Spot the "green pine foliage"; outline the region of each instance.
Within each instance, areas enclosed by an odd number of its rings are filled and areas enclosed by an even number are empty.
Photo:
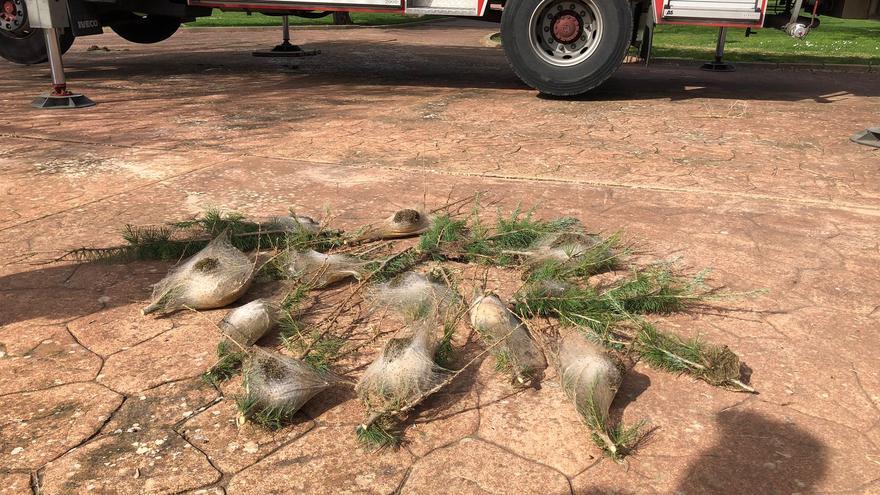
[[[236,397],[236,405],[239,413],[249,421],[254,423],[269,430],[277,430],[289,424],[296,412],[297,411],[282,407],[261,407],[258,399],[250,394],[246,393],[244,395]]]
[[[607,429],[605,438],[609,439],[614,448],[613,450],[608,447],[600,436],[594,433],[591,436],[594,443],[608,456],[615,460],[620,460],[627,456],[631,455],[636,449],[641,441],[645,438],[645,427],[647,424],[647,420],[641,420],[631,425],[626,425],[620,422],[612,426]]]
[[[444,248],[450,244],[455,243],[459,243],[464,237],[467,232],[467,222],[464,220],[458,220],[453,218],[448,213],[439,215],[434,218],[430,229],[421,235],[418,247],[418,251],[422,253],[429,258],[435,260],[440,260],[444,259]]]
[[[203,376],[205,380],[213,384],[218,385],[236,375],[241,369],[243,363],[247,356],[245,352],[239,349],[226,339],[218,342],[217,353],[219,358],[218,362],[207,371]]]
[[[395,448],[401,444],[401,434],[388,425],[383,425],[377,421],[367,426],[359,425],[356,429],[356,434],[359,441],[364,445],[372,448],[375,450],[381,450],[387,448]]]
[[[515,311],[523,317],[547,316],[559,318],[563,323],[588,326],[596,330],[604,331],[612,323],[629,320],[631,315],[666,314],[684,310],[691,304],[699,301],[705,296],[700,290],[702,278],[692,280],[676,275],[665,265],[654,265],[646,268],[632,268],[629,277],[601,290],[590,285],[580,286],[557,280],[534,277],[527,282],[515,298]]]
[[[470,261],[499,266],[508,266],[520,263],[520,257],[516,252],[527,249],[544,236],[551,234],[577,230],[581,225],[577,219],[566,217],[550,220],[535,219],[533,210],[524,211],[517,208],[507,216],[499,215],[492,230],[486,227],[476,216],[468,233],[467,240],[462,249]]]
[[[643,420],[628,426],[621,422],[613,423],[606,412],[601,409],[595,401],[591,392],[578,400],[576,407],[584,422],[591,431],[591,440],[608,456],[615,460],[620,460],[633,452],[644,435],[643,430],[647,422]],[[574,384],[564,384],[564,389],[570,390],[576,388]]]
[[[715,386],[722,386],[752,392],[752,389],[740,381],[741,365],[739,357],[726,346],[720,346],[707,343],[698,338],[686,339],[662,332],[649,322],[640,322],[635,341],[635,348],[646,363],[655,368],[678,373],[687,373]]]
[[[311,334],[312,342],[310,351],[302,360],[318,371],[325,372],[330,370],[330,366],[334,363],[339,355],[341,349],[347,341],[346,339],[329,335],[322,336],[314,332]]]
[[[327,230],[313,233],[304,228],[287,231],[271,230],[267,226],[249,220],[237,213],[211,209],[195,219],[156,226],[144,226],[126,225],[121,233],[126,245],[104,248],[81,248],[70,252],[64,257],[84,261],[116,261],[149,260],[177,261],[194,254],[206,246],[211,239],[227,230],[230,235],[230,242],[237,248],[245,252],[256,250],[283,249],[312,249],[323,251],[343,244],[342,232]]]
[[[454,351],[452,341],[456,328],[457,320],[444,322],[444,334],[435,352],[434,359],[435,363],[442,368],[446,369],[450,366]]]
[[[370,273],[370,280],[377,283],[386,282],[407,271],[411,270],[421,263],[424,259],[422,254],[413,249],[409,249],[383,261],[374,261],[367,264],[367,268]]]
[[[573,253],[570,259],[564,261],[560,260],[549,260],[530,266],[524,276],[524,280],[533,281],[548,280],[567,281],[580,278],[585,279],[595,275],[624,268],[623,258],[626,254],[626,250],[622,248],[620,234],[616,233],[605,238],[601,238],[591,246],[582,252]]]
[[[447,212],[433,217],[431,226],[414,245],[388,258],[369,262],[366,283],[385,282],[428,261],[453,261],[522,269],[524,285],[514,298],[514,311],[524,319],[543,317],[579,328],[589,339],[616,350],[628,349],[654,368],[676,373],[686,373],[714,385],[755,392],[740,381],[740,360],[730,349],[698,339],[689,339],[661,331],[643,317],[687,311],[713,295],[705,286],[702,273],[692,278],[680,276],[669,264],[631,266],[620,233],[604,237],[588,236],[577,219],[566,217],[546,220],[535,217],[534,211],[517,208],[490,221],[482,220],[477,207],[467,219]],[[228,231],[232,244],[244,252],[312,249],[328,253],[359,236],[329,229],[315,233],[303,228],[283,232],[235,214],[211,209],[195,219],[156,226],[125,226],[121,234],[126,244],[107,248],[84,248],[68,254],[79,260],[157,260],[178,261],[199,251],[217,235]],[[346,339],[325,328],[321,332],[309,326],[303,317],[310,287],[300,284],[281,301],[280,336],[284,346],[301,353],[309,349],[303,360],[319,371],[327,371],[339,358]],[[631,453],[643,436],[643,422],[631,426],[613,424],[590,403],[578,404],[578,410],[592,432],[593,440],[615,460]],[[392,404],[386,413],[356,429],[361,442],[379,448],[399,446],[401,433],[395,426],[403,404]],[[295,411],[260,407],[256,398],[246,393],[235,400],[243,417],[273,430],[287,424]],[[224,339],[218,346],[218,361],[203,377],[216,385],[239,373],[247,354]],[[453,354],[452,338],[458,319],[444,323],[444,336],[433,358],[439,367],[449,369]],[[587,240],[566,256],[535,256],[549,244],[566,246],[569,235]],[[592,276],[609,271],[627,271],[625,277],[605,285],[590,284]],[[498,370],[509,370],[512,366],[510,354],[501,346],[492,351]],[[264,278],[284,279],[283,266],[271,260],[260,268]]]

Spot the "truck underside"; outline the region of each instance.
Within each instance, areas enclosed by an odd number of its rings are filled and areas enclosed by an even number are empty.
[[[608,79],[621,64],[630,46],[642,46],[644,56],[649,46],[654,25],[664,23],[744,28],[778,27],[800,38],[817,25],[816,14],[829,14],[844,10],[842,2],[865,2],[863,18],[880,14],[879,0],[812,0],[778,0],[775,6],[768,8],[767,0],[508,0],[503,4],[491,4],[487,0],[90,0],[62,0],[66,5],[66,22],[60,28],[59,44],[62,54],[70,47],[75,37],[99,34],[108,27],[125,39],[135,43],[156,43],[171,37],[183,23],[210,14],[215,9],[310,17],[318,17],[336,12],[375,12],[472,17],[501,23],[504,51],[513,69],[524,82],[544,93],[563,96],[587,92]],[[35,64],[47,61],[46,42],[39,29],[31,28],[28,11],[38,12],[48,0],[0,0],[0,56],[15,63]],[[799,18],[791,13],[805,9],[813,14],[812,18]]]

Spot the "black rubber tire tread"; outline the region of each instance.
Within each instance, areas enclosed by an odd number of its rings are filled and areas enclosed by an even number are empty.
[[[174,17],[147,15],[149,16],[139,16],[132,13],[124,19],[119,21],[113,22],[110,26],[114,32],[127,41],[140,44],[154,44],[165,40],[169,38],[178,31],[181,25],[181,20]]]
[[[585,93],[606,81],[622,64],[630,44],[633,26],[633,15],[630,3],[626,0],[595,0],[595,5],[603,19],[603,34],[595,51],[590,57],[578,64],[566,67],[553,66],[545,61],[536,54],[530,44],[529,30],[534,28],[529,25],[533,11],[540,6],[542,0],[510,0],[505,4],[501,23],[502,45],[512,69],[521,80],[542,93],[555,96],[572,96]]]
[[[8,33],[0,32],[0,57],[17,64],[28,65],[33,65],[47,62],[48,56],[43,33],[38,29],[34,29],[25,35],[18,37]],[[70,29],[64,29],[59,38],[59,43],[62,54],[66,53],[72,45],[75,39]]]

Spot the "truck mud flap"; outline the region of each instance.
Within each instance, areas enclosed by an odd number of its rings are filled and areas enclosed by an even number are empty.
[[[71,29],[75,37],[103,34],[103,30],[100,22],[95,14],[89,4],[81,0],[68,0],[68,7]]]

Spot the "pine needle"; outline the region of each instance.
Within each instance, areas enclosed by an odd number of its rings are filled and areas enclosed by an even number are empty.
[[[753,388],[740,381],[741,373],[741,365],[738,356],[727,347],[709,344],[699,339],[686,339],[659,331],[653,324],[642,321],[637,332],[634,346],[641,358],[652,367],[672,372],[687,373],[712,385],[734,388],[751,393],[756,392]]]
[[[593,398],[593,392],[584,395],[576,406],[584,422],[592,431],[591,436],[592,440],[607,455],[615,460],[619,460],[631,453],[643,437],[643,429],[647,422],[642,420],[633,425],[627,426],[620,422],[616,424],[611,424],[609,416],[600,408]]]
[[[249,421],[270,430],[276,430],[281,428],[288,424],[296,412],[280,407],[273,407],[263,408],[259,407],[259,400],[246,392],[245,395],[236,397],[236,404],[240,415]]]
[[[224,339],[219,342],[217,348],[217,353],[219,358],[218,362],[207,371],[202,377],[207,381],[215,385],[218,385],[236,375],[240,370],[243,363],[247,356],[246,353],[233,347],[230,342]]]
[[[363,444],[374,448],[374,452],[388,448],[394,448],[400,445],[401,441],[400,432],[384,427],[377,422],[367,425],[359,425],[356,429],[356,434],[359,441]]]
[[[342,245],[342,233],[337,231],[324,230],[314,233],[304,228],[281,230],[271,230],[257,222],[246,220],[244,216],[237,213],[211,209],[195,220],[180,221],[158,226],[144,226],[126,225],[121,234],[127,244],[104,248],[80,248],[67,253],[58,260],[73,259],[79,261],[117,261],[150,260],[177,261],[193,254],[206,246],[210,240],[225,231],[229,231],[231,243],[240,250],[246,252],[261,248],[280,249],[284,248],[325,250]]]

